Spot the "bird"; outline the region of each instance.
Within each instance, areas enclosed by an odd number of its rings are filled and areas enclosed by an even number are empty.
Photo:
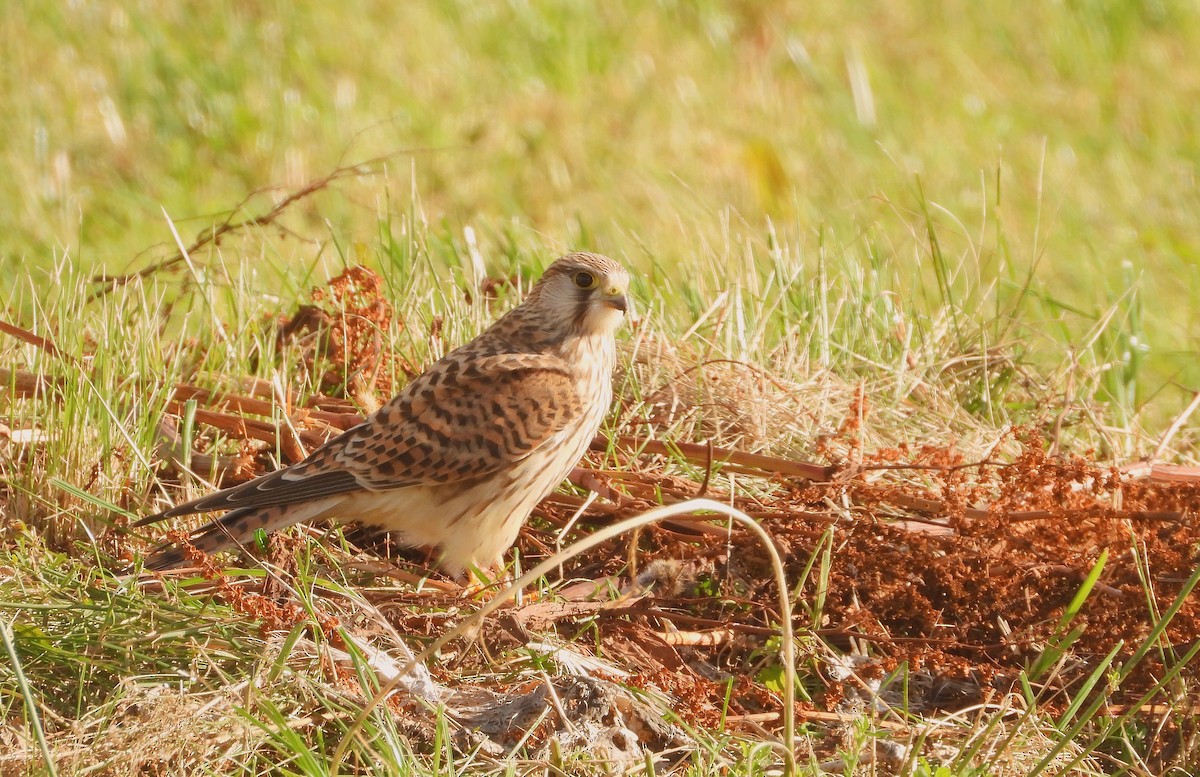
[[[612,374],[617,358],[616,333],[628,313],[629,274],[618,262],[597,253],[579,252],[563,255],[549,266],[524,299],[475,338],[446,354],[360,423],[321,445],[299,462],[241,484],[180,504],[135,522],[139,527],[179,516],[225,511],[192,535],[190,545],[208,554],[243,546],[260,531],[272,532],[294,524],[327,518],[359,522],[389,531],[404,545],[436,548],[438,565],[454,577],[502,571],[504,557],[534,507],[563,481],[578,463],[609,411],[613,395]],[[164,543],[153,550],[142,563],[146,570],[161,571],[182,565],[188,557],[182,549]]]

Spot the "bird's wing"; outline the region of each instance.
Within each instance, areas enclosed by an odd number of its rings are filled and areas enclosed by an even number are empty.
[[[579,417],[583,407],[567,364],[557,357],[539,354],[502,354],[465,360],[442,359],[368,419],[321,446],[302,462],[240,485],[200,498],[139,521],[137,525],[191,513],[275,505],[311,500],[362,489],[383,490],[418,485],[448,484],[488,475],[521,460]]]
[[[446,484],[489,475],[522,459],[579,418],[583,407],[568,365],[558,357],[536,354],[503,354],[469,360],[440,362],[413,386],[379,411],[370,425],[362,428],[334,452],[333,461],[339,469],[350,472],[367,489],[388,489],[421,484]]]

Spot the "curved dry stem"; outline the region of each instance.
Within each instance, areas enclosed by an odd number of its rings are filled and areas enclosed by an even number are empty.
[[[698,512],[722,514],[750,529],[768,552],[774,572],[779,601],[782,639],[781,656],[784,672],[783,704],[783,741],[776,744],[783,756],[785,774],[792,775],[795,767],[794,754],[795,651],[790,595],[782,560],[770,535],[753,519],[740,510],[710,499],[695,499],[680,503],[659,507],[604,528],[576,542],[546,559],[501,591],[474,614],[433,642],[408,662],[393,680],[382,686],[345,732],[334,751],[330,773],[336,775],[349,745],[369,715],[396,688],[399,679],[427,660],[452,640],[479,627],[486,617],[514,597],[518,592],[564,562],[624,533],[670,518],[697,521],[712,520],[710,515],[693,515]]]

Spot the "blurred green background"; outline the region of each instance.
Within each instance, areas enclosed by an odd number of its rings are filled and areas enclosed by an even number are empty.
[[[1104,325],[1114,368],[1133,370],[1134,404],[1152,400],[1165,420],[1200,387],[1197,163],[1200,158],[1200,11],[1191,3],[1084,0],[1044,3],[890,0],[857,3],[741,2],[338,2],[10,0],[0,20],[0,272],[63,262],[121,272],[151,263],[146,248],[171,241],[164,210],[186,239],[219,220],[251,192],[273,186],[266,203],[339,166],[390,154],[380,174],[345,183],[289,213],[288,227],[316,239],[372,239],[389,213],[413,213],[454,239],[468,224],[480,232],[485,255],[517,244],[552,252],[576,245],[610,252],[637,266],[707,273],[715,290],[723,264],[751,262],[783,243],[810,268],[819,259],[872,268],[907,307],[988,302],[987,316],[1015,321],[1005,336],[1055,342],[1042,358],[1050,370]]]

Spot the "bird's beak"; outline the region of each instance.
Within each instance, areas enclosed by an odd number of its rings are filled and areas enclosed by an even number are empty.
[[[628,302],[624,293],[617,291],[616,292],[604,294],[601,298],[601,302],[606,306],[624,313],[628,311]]]

